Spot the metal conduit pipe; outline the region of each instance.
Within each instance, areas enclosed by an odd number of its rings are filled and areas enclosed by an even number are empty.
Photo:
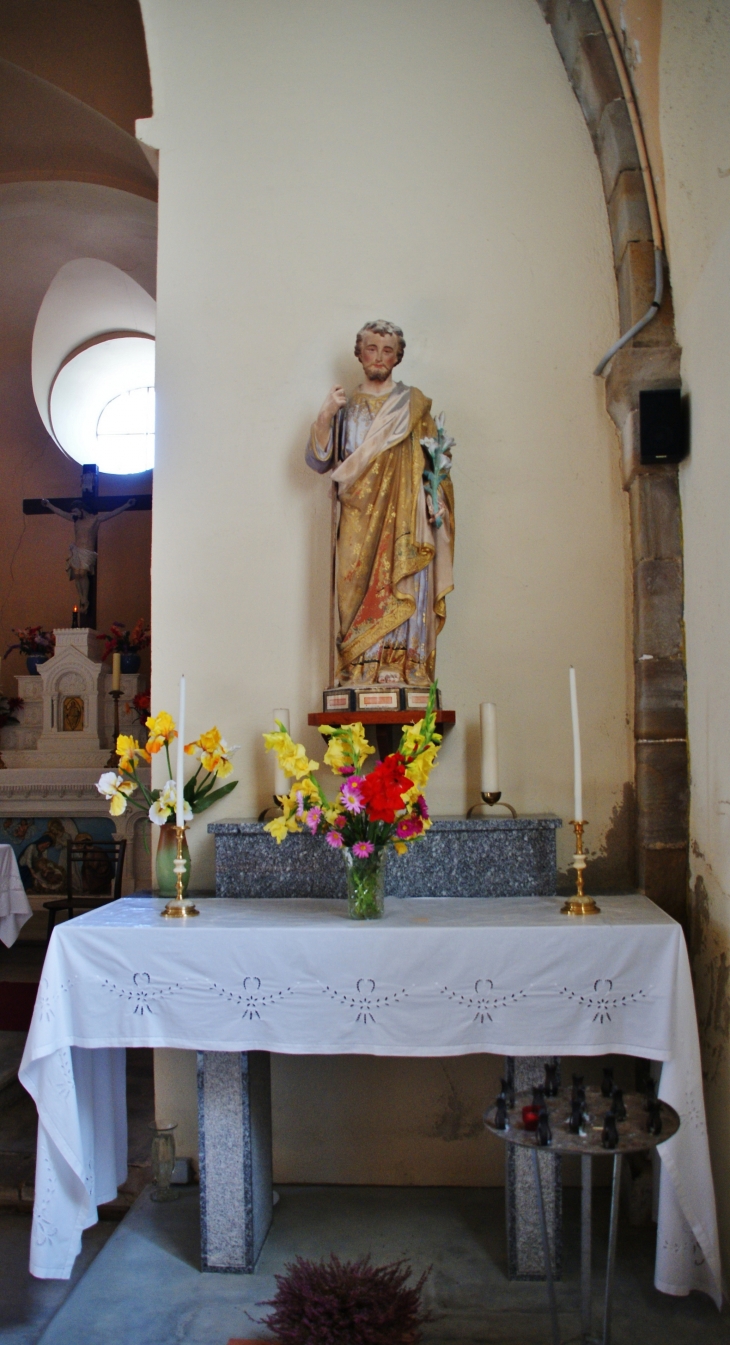
[[[612,54],[624,97],[627,105],[636,143],[640,166],[644,182],[650,219],[655,263],[655,291],[653,300],[645,315],[614,343],[595,368],[594,375],[599,377],[613,356],[654,318],[661,305],[663,294],[663,237],[654,184],[652,176],[642,127],[633,91],[621,50],[616,38],[604,0],[594,0],[595,7]]]

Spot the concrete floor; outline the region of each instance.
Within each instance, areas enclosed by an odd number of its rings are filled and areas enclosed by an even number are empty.
[[[0,1335],[1,1344],[80,1345],[225,1345],[231,1337],[271,1339],[260,1323],[267,1310],[260,1305],[275,1292],[274,1277],[296,1253],[318,1259],[334,1248],[343,1260],[370,1252],[378,1264],[405,1256],[417,1274],[432,1264],[425,1297],[435,1316],[424,1336],[424,1345],[545,1345],[551,1340],[543,1284],[509,1283],[505,1277],[504,1198],[500,1189],[346,1188],[282,1187],[271,1231],[254,1277],[199,1273],[198,1190],[186,1187],[175,1205],[154,1205],[144,1191],[40,1336]],[[730,1312],[719,1313],[702,1294],[682,1300],[668,1298],[652,1289],[653,1232],[621,1228],[612,1345],[697,1345],[726,1345],[730,1336]],[[558,1288],[563,1342],[578,1335],[578,1193],[566,1192],[566,1276]],[[596,1192],[595,1264],[604,1261],[607,1207],[603,1192]],[[601,1283],[595,1285],[596,1326],[600,1309]]]

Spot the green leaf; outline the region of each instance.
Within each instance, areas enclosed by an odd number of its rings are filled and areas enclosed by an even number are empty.
[[[208,794],[202,800],[199,795],[191,804],[194,813],[197,814],[205,810],[219,799],[230,793],[238,785],[238,780],[234,780]]]

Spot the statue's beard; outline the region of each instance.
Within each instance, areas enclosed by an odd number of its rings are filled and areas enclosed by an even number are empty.
[[[371,367],[364,366],[366,375],[371,382],[386,382],[390,376],[391,371],[385,368]]]

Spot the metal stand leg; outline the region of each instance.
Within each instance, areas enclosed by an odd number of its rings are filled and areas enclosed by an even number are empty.
[[[613,1284],[617,1241],[622,1156],[616,1152],[614,1159],[608,1252],[605,1295],[603,1330],[603,1345],[610,1345],[611,1335],[611,1315]]]
[[[581,1158],[581,1332],[584,1343],[590,1341],[592,1306],[591,1280],[592,1224],[592,1157],[584,1154]]]
[[[551,1258],[541,1181],[538,1149],[534,1148],[532,1152],[536,1192],[539,1215],[544,1262],[552,1327],[553,1345],[560,1345],[560,1337],[556,1298],[552,1270]]]

